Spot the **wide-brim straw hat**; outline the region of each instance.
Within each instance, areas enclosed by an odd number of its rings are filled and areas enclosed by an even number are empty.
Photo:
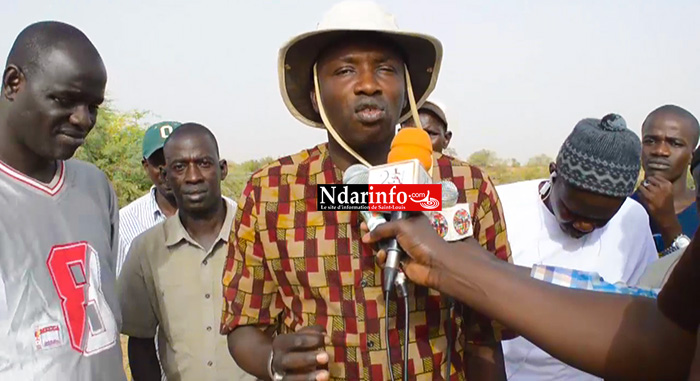
[[[428,35],[403,31],[399,29],[394,17],[372,1],[345,1],[335,5],[326,13],[315,31],[302,34],[289,41],[280,49],[278,66],[280,89],[285,104],[293,116],[303,123],[313,127],[324,128],[324,123],[312,105],[310,93],[314,86],[312,72],[320,52],[338,38],[348,34],[374,32],[395,43],[404,54],[417,106],[425,101],[436,85],[442,58],[442,45],[438,39]],[[400,122],[407,119],[412,113],[408,101],[401,114]]]

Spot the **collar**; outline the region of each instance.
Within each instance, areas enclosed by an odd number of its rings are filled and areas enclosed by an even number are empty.
[[[164,224],[165,236],[165,242],[166,246],[171,247],[179,243],[184,240],[193,245],[201,247],[188,233],[182,223],[178,211],[176,214],[166,220]],[[228,243],[235,215],[236,211],[236,207],[228,199],[222,198],[225,202],[226,212],[225,219],[216,242],[222,241]]]
[[[150,200],[149,204],[150,208],[153,212],[153,217],[157,219],[159,218],[157,217],[165,217],[165,214],[161,211],[156,198],[157,190],[155,186],[151,186],[150,190],[149,191],[150,195],[149,200]]]

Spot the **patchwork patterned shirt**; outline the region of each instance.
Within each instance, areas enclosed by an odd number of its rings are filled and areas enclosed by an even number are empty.
[[[223,278],[224,298],[221,333],[226,335],[240,325],[278,326],[278,333],[290,333],[309,325],[321,325],[332,339],[326,350],[330,356],[329,370],[333,379],[388,380],[389,376],[384,327],[390,324],[391,364],[396,374],[403,374],[399,345],[403,340],[403,310],[408,307],[410,315],[409,373],[418,380],[431,380],[445,376],[448,323],[454,336],[451,376],[455,379],[464,379],[463,358],[463,340],[479,344],[493,343],[501,339],[501,326],[463,306],[455,309],[460,312],[451,319],[448,299],[432,289],[411,285],[409,305],[405,306],[402,300],[392,299],[386,317],[382,286],[382,269],[377,266],[372,248],[362,243],[360,229],[361,217],[357,211],[317,211],[317,184],[342,183],[342,172],[333,163],[326,143],[278,160],[253,175],[240,198]],[[460,192],[458,202],[470,204],[475,237],[482,246],[504,261],[509,261],[510,255],[503,213],[493,184],[480,169],[440,154],[434,154],[434,180],[446,179],[454,182]]]

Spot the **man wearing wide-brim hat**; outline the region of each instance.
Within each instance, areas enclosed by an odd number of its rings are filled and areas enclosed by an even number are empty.
[[[499,379],[504,376],[500,346],[501,332],[499,324],[469,311],[468,307],[451,309],[447,298],[432,289],[411,286],[408,309],[410,313],[409,367],[404,370],[399,342],[403,334],[403,300],[391,301],[386,317],[381,285],[382,270],[376,263],[373,248],[361,242],[359,213],[347,211],[316,211],[316,184],[341,183],[343,172],[354,163],[373,165],[386,163],[396,125],[416,112],[436,85],[442,54],[441,43],[433,37],[400,31],[392,16],[370,1],[338,3],[326,14],[316,30],[296,37],[280,49],[279,66],[280,86],[284,103],[297,119],[307,125],[328,130],[328,142],[273,162],[252,176],[239,200],[229,254],[223,277],[225,302],[220,332],[227,335],[232,356],[244,370],[262,379],[345,379],[390,380],[389,365],[398,379],[405,373],[413,380],[443,379],[449,373],[452,379]],[[493,184],[481,170],[440,154],[434,154],[433,178],[453,180],[460,193],[458,202],[470,204],[475,239],[502,261],[510,257],[503,214]],[[391,361],[387,359],[384,327],[390,327]],[[451,349],[451,367],[447,366],[448,345]]]

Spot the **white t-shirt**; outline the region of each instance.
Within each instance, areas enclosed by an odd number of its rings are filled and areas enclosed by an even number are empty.
[[[499,186],[497,190],[504,212],[513,261],[516,265],[532,267],[535,263],[598,273],[608,282],[613,283],[621,281],[631,286],[637,283],[647,266],[658,258],[649,225],[649,218],[643,207],[629,197],[614,217],[604,226],[577,240],[562,231],[553,214],[546,207],[539,196],[538,185],[544,180],[534,180]],[[560,362],[524,338],[520,337],[502,343],[505,358],[506,372],[509,380],[557,381],[568,380],[600,380],[595,377]],[[566,333],[562,331],[562,340],[567,340]]]

